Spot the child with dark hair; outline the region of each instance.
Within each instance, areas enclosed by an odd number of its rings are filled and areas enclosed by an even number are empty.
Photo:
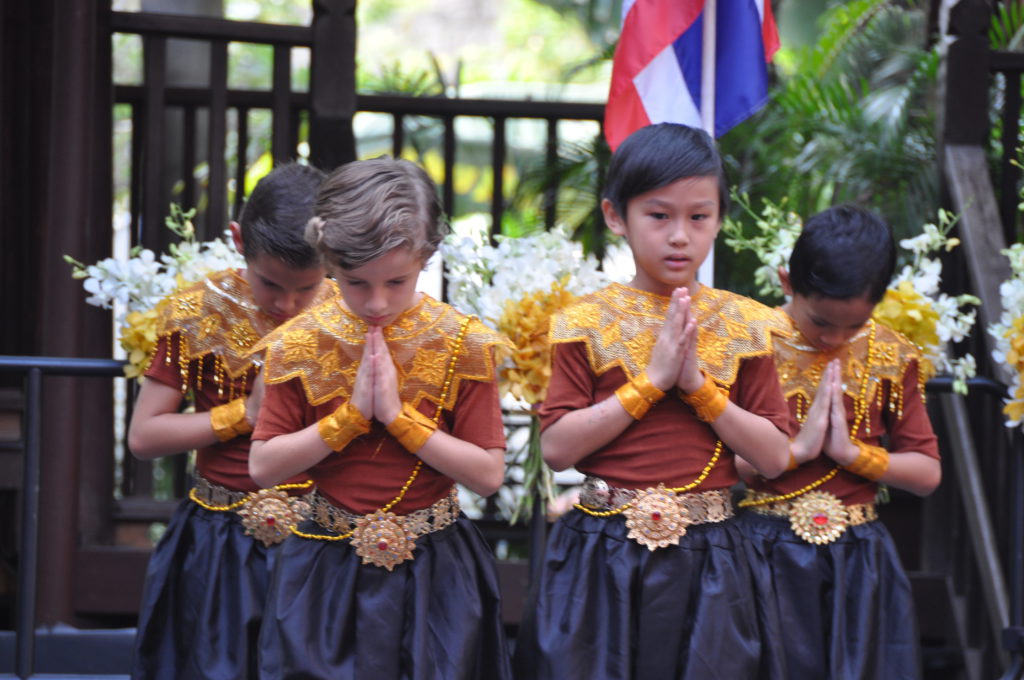
[[[772,585],[782,624],[773,642],[784,652],[790,678],[915,678],[920,676],[918,645],[911,590],[890,535],[877,517],[875,498],[879,482],[923,496],[932,492],[940,482],[941,472],[937,444],[924,405],[919,352],[905,337],[870,319],[876,305],[884,295],[895,267],[895,248],[890,228],[876,215],[854,206],[837,206],[808,219],[794,247],[787,270],[779,269],[784,291],[792,299],[782,307],[791,334],[776,343],[776,365],[792,415],[803,427],[793,444],[790,470],[771,480],[751,472],[739,526],[764,559],[758,561]]]
[[[338,295],[314,249],[303,239],[323,173],[311,167],[291,164],[277,168],[260,181],[229,231],[246,261],[245,270],[224,270],[170,296],[159,304],[158,346],[136,402],[128,435],[129,449],[141,460],[196,449],[195,486],[173,516],[149,563],[140,614],[132,677],[137,678],[205,678],[228,679],[254,677],[255,647],[273,555],[303,506],[294,495],[307,493],[312,483],[300,476],[275,489],[261,489],[248,475],[249,436],[259,405],[258,361],[248,351],[259,338],[308,305]],[[180,412],[181,402],[190,397],[195,412]]]
[[[382,158],[351,163],[336,170],[325,181],[308,234],[339,284],[341,296],[312,308],[265,338],[265,396],[253,436],[250,470],[253,478],[268,486],[304,472],[317,482],[310,519],[292,531],[298,536],[285,543],[274,572],[260,644],[261,677],[398,680],[408,678],[501,680],[509,677],[508,656],[500,615],[498,584],[493,556],[476,527],[460,512],[455,482],[485,496],[494,493],[503,481],[505,440],[496,380],[494,349],[510,343],[475,320],[416,290],[419,275],[442,238],[444,221],[435,185],[421,168],[407,161]]]
[[[555,523],[517,642],[516,670],[521,678],[753,678],[778,672],[776,661],[762,642],[775,615],[757,600],[747,547],[734,523],[730,487],[738,481],[734,458],[743,457],[769,478],[782,473],[789,459],[788,416],[771,355],[774,333],[782,330],[773,311],[749,299],[699,283],[696,276],[719,231],[726,198],[722,162],[710,136],[694,128],[668,123],[642,128],[626,139],[611,159],[601,207],[608,227],[628,241],[637,270],[630,286],[615,284],[581,299],[552,319],[553,367],[547,398],[540,410],[543,458],[557,471],[573,466],[587,475],[579,504]]]

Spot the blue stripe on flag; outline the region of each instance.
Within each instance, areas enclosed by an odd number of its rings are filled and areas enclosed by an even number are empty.
[[[720,137],[763,105],[768,96],[768,75],[763,46],[760,18],[754,0],[718,0],[717,15],[715,136]],[[704,19],[703,14],[672,44],[685,82],[695,103],[699,106],[701,95],[702,36]]]

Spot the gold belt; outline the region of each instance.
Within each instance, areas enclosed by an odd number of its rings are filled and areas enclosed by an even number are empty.
[[[791,529],[802,539],[810,543],[820,545],[830,543],[838,539],[849,526],[855,526],[876,520],[878,516],[875,504],[871,503],[846,505],[830,492],[811,491],[790,500],[773,502],[750,506],[749,510],[763,515],[789,518]],[[748,489],[746,499],[755,500],[771,496],[769,494]]]
[[[207,510],[218,512],[233,511],[240,516],[246,534],[268,546],[282,542],[309,512],[309,494],[302,496],[289,496],[288,489],[310,489],[314,483],[310,480],[300,483],[278,485],[274,487],[253,492],[233,491],[212,482],[195,473],[195,484],[189,494],[190,500]]]
[[[718,489],[701,492],[677,493],[661,484],[657,487],[644,489],[629,489],[612,487],[598,477],[586,476],[580,498],[580,504],[588,514],[601,513],[596,516],[609,516],[620,513],[626,516],[626,526],[630,529],[628,537],[651,550],[677,544],[690,525],[721,522],[733,516],[731,496],[727,489]]]
[[[339,508],[317,493],[312,494],[310,518],[321,527],[338,535],[321,535],[304,533],[297,530],[292,531],[305,538],[324,540],[339,540],[350,538],[355,551],[362,559],[362,563],[383,567],[391,571],[397,565],[405,561],[414,559],[415,540],[420,537],[445,528],[454,523],[460,512],[457,490],[453,487],[447,495],[430,506],[404,515],[397,515],[391,512],[376,511],[366,515],[358,515]]]

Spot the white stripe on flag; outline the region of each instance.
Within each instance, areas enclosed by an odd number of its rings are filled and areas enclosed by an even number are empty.
[[[633,5],[635,4],[636,0],[623,0],[621,6],[621,18],[624,23],[625,19]]]
[[[761,25],[764,23],[764,0],[755,0],[754,4],[755,4],[758,14]]]
[[[664,49],[635,77],[633,81],[651,123],[672,122],[681,123],[695,127],[701,127],[701,115],[683,78],[672,44]]]

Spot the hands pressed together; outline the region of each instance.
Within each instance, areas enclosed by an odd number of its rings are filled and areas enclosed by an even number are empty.
[[[686,288],[678,288],[673,291],[665,320],[651,354],[651,358],[646,370],[648,378],[653,385],[665,392],[675,386],[679,388],[685,393],[690,393],[700,388],[705,380],[697,362],[697,323],[695,318],[690,312],[691,298]]]
[[[811,460],[823,453],[831,458],[840,466],[847,466],[856,459],[860,450],[851,440],[843,398],[842,375],[839,360],[835,359],[827,364],[824,370],[815,395],[800,432],[794,440],[791,451],[798,464]]]
[[[357,372],[350,403],[358,409],[364,418],[377,420],[386,425],[394,421],[401,411],[402,405],[399,395],[397,371],[383,335],[383,329],[378,326],[372,326],[367,330],[363,353]]]

